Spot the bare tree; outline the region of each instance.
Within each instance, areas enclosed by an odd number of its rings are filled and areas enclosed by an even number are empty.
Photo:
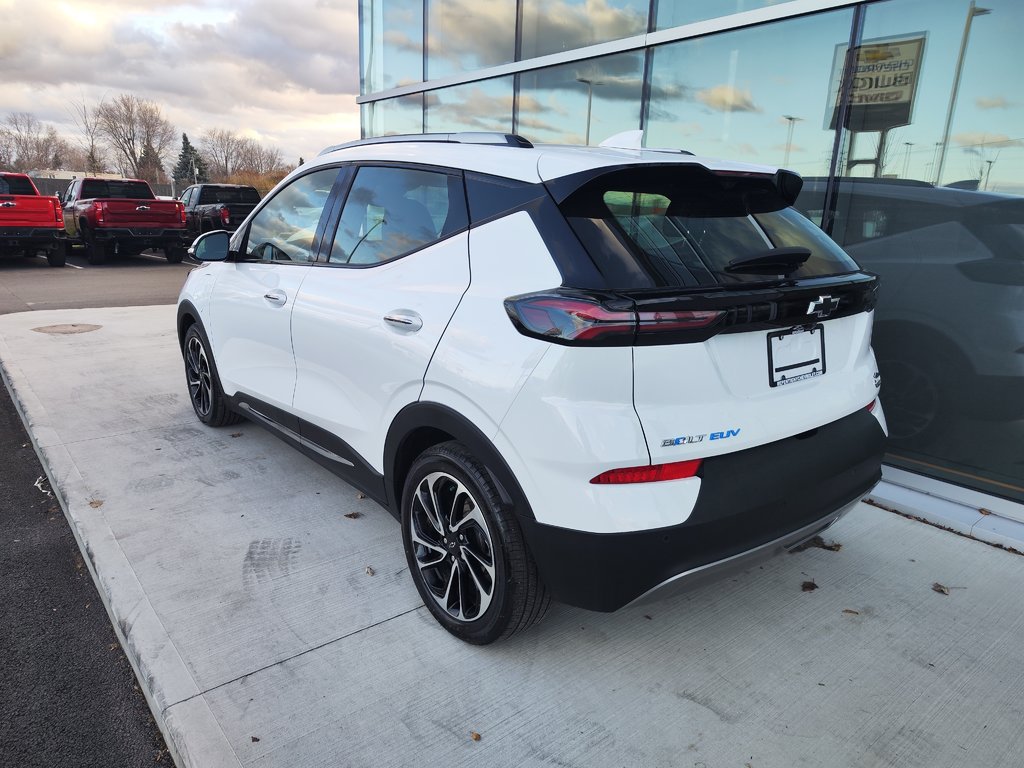
[[[249,172],[261,175],[268,175],[284,169],[284,162],[282,154],[279,149],[265,146],[250,138],[241,138],[239,142],[239,149],[235,172]]]
[[[81,169],[90,174],[108,171],[109,163],[104,147],[100,143],[103,134],[100,128],[95,108],[90,109],[84,98],[71,104],[72,116],[81,133],[81,137],[77,143],[81,150]]]
[[[0,141],[4,148],[0,150],[0,156],[4,156],[3,164],[17,171],[26,171],[40,169],[61,167],[65,162],[71,148],[69,143],[59,135],[52,125],[43,125],[32,113],[21,112],[8,115],[3,125],[3,136]]]
[[[1,124],[0,126],[0,169],[13,170],[15,157],[14,142],[14,137],[12,132]]]
[[[114,152],[116,160],[122,173],[135,177],[143,176],[143,156],[147,156],[146,168],[155,167],[151,159],[154,155],[161,169],[177,135],[176,129],[163,115],[160,107],[155,103],[127,93],[99,103],[94,112],[99,131]]]
[[[216,128],[205,131],[200,140],[201,153],[206,163],[212,181],[224,181],[236,170],[241,144],[241,139],[229,130]]]

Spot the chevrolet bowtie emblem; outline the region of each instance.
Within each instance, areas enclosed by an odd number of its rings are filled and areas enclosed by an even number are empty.
[[[814,315],[820,318],[824,318],[828,316],[837,309],[840,302],[840,298],[834,298],[829,295],[822,295],[815,301],[809,303],[806,315]]]

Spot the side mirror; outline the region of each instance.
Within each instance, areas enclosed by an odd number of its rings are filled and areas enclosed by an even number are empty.
[[[194,241],[188,252],[191,257],[202,262],[211,262],[224,261],[228,258],[230,234],[222,229],[202,234]]]

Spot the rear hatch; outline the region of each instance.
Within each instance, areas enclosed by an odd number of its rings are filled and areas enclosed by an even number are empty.
[[[860,410],[875,400],[876,384],[870,337],[877,278],[865,272],[818,228],[790,206],[800,189],[800,178],[786,172],[738,170],[714,172],[696,163],[621,166],[598,173],[578,174],[580,184],[566,178],[548,186],[599,274],[601,285],[578,285],[579,293],[613,312],[624,310],[634,313],[634,329],[616,340],[614,332],[604,341],[633,346],[634,405],[646,436],[652,463],[667,462],[717,455],[764,444],[811,430]]]
[[[102,219],[101,226],[108,228],[151,229],[178,228],[183,227],[180,202],[172,200],[157,200],[146,182],[126,180],[88,180],[83,182],[82,199],[95,199],[97,203],[102,206]]]
[[[61,218],[57,213],[57,200],[53,197],[39,195],[31,183],[25,177],[0,174],[0,227],[23,228],[63,227]]]

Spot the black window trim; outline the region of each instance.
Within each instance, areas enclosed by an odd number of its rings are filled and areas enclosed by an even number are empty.
[[[331,213],[326,231],[331,233],[329,237],[323,237],[319,244],[319,251],[313,265],[322,268],[369,269],[393,263],[468,231],[471,227],[469,205],[466,188],[465,172],[461,169],[446,166],[396,161],[366,159],[340,164],[351,172],[344,189],[339,194]],[[340,221],[341,214],[359,170],[365,167],[389,167],[435,173],[457,178],[462,190],[464,208],[466,213],[466,225],[455,230],[424,245],[384,261],[362,264],[341,263],[329,261],[330,254]]]

